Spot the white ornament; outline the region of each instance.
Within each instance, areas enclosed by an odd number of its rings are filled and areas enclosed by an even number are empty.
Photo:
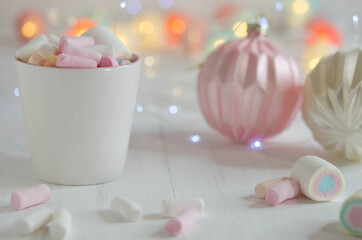
[[[349,160],[362,160],[362,49],[358,48],[347,51],[340,51],[330,56],[324,57],[318,64],[309,74],[306,81],[303,92],[304,96],[303,109],[303,118],[313,133],[314,138],[326,149],[343,157]]]

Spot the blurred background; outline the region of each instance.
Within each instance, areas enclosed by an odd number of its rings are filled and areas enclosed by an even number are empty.
[[[180,0],[130,0],[78,1],[74,0],[52,1],[37,0],[27,1],[20,0],[8,1],[1,0],[0,28],[14,41],[25,42],[41,32],[46,33],[54,33],[58,35],[78,35],[97,24],[103,24],[111,28],[117,35],[132,51],[140,53],[173,51],[196,58],[202,59],[214,48],[223,42],[235,38],[242,38],[246,36],[246,22],[261,16],[261,23],[269,26],[269,35],[272,42],[282,47],[300,61],[302,71],[306,72],[317,63],[318,57],[341,47],[351,47],[358,44],[360,40],[359,26],[359,17],[362,13],[362,1],[356,0],[246,0],[232,1],[202,0],[198,1]]]
[[[171,115],[181,110],[197,106],[196,99],[197,65],[201,63],[211,51],[226,41],[246,37],[247,33],[247,22],[257,20],[262,25],[269,28],[268,34],[271,42],[295,58],[304,76],[318,63],[321,57],[330,54],[340,48],[350,48],[360,45],[362,37],[360,30],[360,18],[362,18],[362,0],[231,0],[227,1],[209,0],[121,0],[84,1],[72,0],[34,0],[30,1],[18,0],[7,1],[0,0],[0,70],[2,78],[0,82],[0,105],[9,107],[12,102],[20,113],[19,101],[13,98],[19,95],[16,85],[15,63],[10,61],[16,50],[39,33],[78,36],[90,28],[98,24],[107,25],[132,51],[142,56],[142,70],[138,97],[137,112],[149,111],[159,113],[164,111]]]

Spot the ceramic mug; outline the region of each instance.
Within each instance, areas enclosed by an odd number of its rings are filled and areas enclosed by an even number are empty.
[[[17,74],[18,84],[32,168],[36,176],[45,181],[58,184],[73,185],[86,185],[106,182],[120,177],[124,166],[127,152],[140,72],[140,61],[138,55],[134,55],[132,64],[117,67],[90,69],[72,69],[35,66],[17,60]]]

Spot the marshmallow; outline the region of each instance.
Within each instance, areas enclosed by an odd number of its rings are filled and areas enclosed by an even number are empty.
[[[60,40],[59,47],[59,51],[62,52],[63,52],[63,49],[66,44],[71,44],[79,46],[86,46],[93,45],[94,43],[94,41],[92,37],[85,37],[87,36],[81,37],[73,37],[63,36]]]
[[[110,206],[113,210],[125,219],[129,221],[136,221],[140,219],[143,215],[143,213],[141,209],[138,205],[127,198],[125,197],[119,197],[117,196],[111,201]]]
[[[115,49],[113,45],[112,46],[104,45],[92,45],[88,46],[85,46],[86,48],[91,49],[98,52],[104,57],[110,57],[115,58]]]
[[[297,181],[293,180],[285,180],[280,182],[279,182],[269,188],[268,189],[266,193],[266,202],[271,206],[275,206],[288,199],[290,199],[296,197],[299,193],[299,185]]]
[[[357,236],[362,237],[362,189],[347,199],[343,204],[340,213],[340,220],[342,224],[348,231]]]
[[[38,53],[45,57],[46,58],[53,55],[57,55],[59,52],[58,46],[52,43],[46,43],[42,45],[39,49]]]
[[[17,220],[14,226],[15,231],[20,235],[25,236],[30,234],[43,227],[48,224],[52,220],[53,216],[53,211],[49,208],[42,208],[23,216]]]
[[[11,196],[11,202],[13,209],[18,210],[24,209],[32,206],[39,205],[39,204],[47,202],[50,198],[51,196],[51,192],[49,187],[45,184],[41,184],[16,192],[14,192]]]
[[[72,221],[72,217],[70,213],[65,209],[60,208],[62,209],[57,209],[54,214],[53,220],[49,230],[51,235],[54,239],[63,239],[70,235],[69,234],[71,230]]]
[[[298,181],[300,185],[301,192],[306,196],[313,200],[318,201],[325,201],[332,200],[340,196],[344,189],[345,184],[343,176],[339,169],[330,163],[318,157],[314,156],[304,156],[298,160],[294,165],[291,171],[290,177]]]
[[[21,60],[24,62],[28,62],[29,57],[39,50],[40,46],[48,42],[48,41],[47,37],[43,34],[39,34],[39,35],[25,45],[23,47],[16,51],[16,58]]]
[[[82,36],[88,36],[93,37],[94,41],[96,45],[103,45],[114,46],[115,50],[116,58],[123,56],[124,56],[128,59],[130,59],[132,55],[131,51],[126,47],[112,31],[108,28],[104,26],[100,25],[94,27],[82,34]]]
[[[55,67],[57,66],[53,63],[49,61],[46,61],[44,65],[44,67]]]
[[[102,57],[101,61],[100,62],[99,67],[115,67],[119,66],[119,65],[116,59],[111,57]]]
[[[123,60],[120,65],[123,65],[121,66],[130,64],[132,63],[128,60]]]
[[[34,65],[43,66],[46,62],[46,61],[45,57],[38,53],[35,53],[29,58],[28,63]]]
[[[278,177],[259,183],[255,188],[255,196],[259,198],[265,199],[267,190],[272,186],[282,181],[287,180],[292,178],[284,177]]]
[[[55,55],[53,55],[46,58],[46,63],[43,65],[46,67],[55,67],[56,65],[57,56]]]
[[[169,217],[173,217],[180,213],[182,211],[186,209],[191,208],[195,209],[200,212],[200,214],[203,212],[205,204],[203,199],[197,198],[193,199],[177,199],[163,200],[161,204],[161,208],[160,212],[162,216]]]
[[[172,236],[176,236],[180,234],[181,232],[185,232],[186,231],[194,225],[198,218],[200,214],[200,212],[194,209],[190,208],[185,210],[180,213],[174,218],[169,220],[165,226],[165,230]]]
[[[95,68],[97,67],[97,63],[94,61],[86,58],[70,55],[62,53],[63,54],[59,54],[56,61],[56,67],[63,68],[79,68],[83,69],[90,68]]]
[[[102,56],[101,54],[93,50],[85,48],[72,44],[65,44],[63,48],[62,53],[71,55],[86,58],[94,61],[98,64],[97,65],[100,63]]]
[[[59,46],[60,40],[61,39],[57,36],[53,34],[49,34],[48,37],[49,42],[56,45],[57,46]]]

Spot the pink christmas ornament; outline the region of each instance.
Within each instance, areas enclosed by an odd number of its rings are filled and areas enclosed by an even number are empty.
[[[248,37],[244,39],[231,41],[222,45],[208,56],[202,67],[199,75],[198,90],[199,100],[202,112],[208,123],[214,128],[223,134],[230,137],[236,141],[246,144],[276,135],[288,127],[294,119],[302,104],[302,82],[298,68],[293,59],[274,47],[261,32],[262,28],[259,24],[248,24]]]

